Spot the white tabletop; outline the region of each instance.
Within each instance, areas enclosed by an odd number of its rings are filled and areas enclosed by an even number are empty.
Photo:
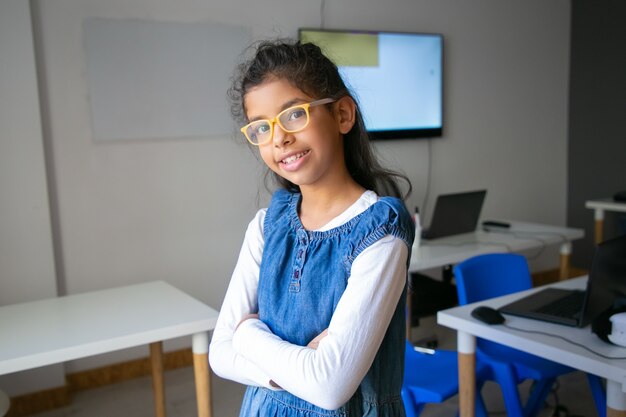
[[[585,206],[586,208],[620,212],[626,212],[626,202],[621,202],[615,201],[610,198],[606,198],[608,199],[604,199],[592,200],[586,201]]]
[[[216,324],[218,312],[185,293],[162,281],[128,286],[0,307],[0,375],[74,359],[212,330]]]
[[[479,337],[514,347],[520,350],[543,357],[622,384],[626,383],[626,348],[606,343],[599,339],[595,334],[591,333],[590,326],[579,328],[572,327],[506,315],[506,325],[532,331],[539,331],[543,334],[528,333],[506,327],[502,325],[487,325],[471,317],[471,311],[478,305],[487,305],[497,308],[512,301],[537,290],[542,287],[538,287],[530,290],[438,312],[437,319],[439,324]],[[584,288],[587,277],[582,277],[551,285],[566,288]],[[625,359],[606,359],[561,338],[575,342],[603,355]]]
[[[506,220],[512,226],[507,229],[491,229],[491,231],[478,230],[473,233],[462,234],[448,237],[430,240],[422,240],[420,247],[412,251],[411,263],[409,268],[411,272],[457,263],[474,256],[487,253],[502,252],[517,252],[549,245],[569,243],[573,240],[584,237],[583,229],[578,229]]]

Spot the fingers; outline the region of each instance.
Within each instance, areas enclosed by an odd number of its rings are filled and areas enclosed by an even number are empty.
[[[325,330],[313,339],[307,346],[308,347],[313,349],[317,349],[320,342],[320,341],[328,335],[328,329],[325,329]]]
[[[244,316],[237,325],[235,330],[245,321],[249,319],[258,319],[259,317],[259,315],[255,313],[253,314],[248,314],[244,315]]]

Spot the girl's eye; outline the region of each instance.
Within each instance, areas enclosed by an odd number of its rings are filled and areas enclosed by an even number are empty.
[[[287,121],[293,121],[303,117],[306,117],[306,111],[303,109],[305,108],[297,107],[288,112],[287,117]]]
[[[270,131],[270,127],[268,123],[260,123],[256,125],[255,126],[253,130],[256,135],[262,135],[269,132]]]

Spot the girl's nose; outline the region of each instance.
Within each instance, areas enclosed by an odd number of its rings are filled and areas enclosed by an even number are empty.
[[[273,134],[273,141],[274,145],[278,147],[282,147],[293,142],[293,134],[286,132],[277,124],[275,124]]]

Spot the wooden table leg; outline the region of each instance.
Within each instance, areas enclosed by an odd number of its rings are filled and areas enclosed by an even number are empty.
[[[607,417],[626,417],[626,394],[622,390],[622,384],[618,382],[607,380],[607,389],[606,393],[607,409]]]
[[[476,337],[464,332],[458,331],[457,335],[458,355],[459,389],[459,397],[460,417],[475,417],[476,385],[476,359],[475,355],[476,345]]]
[[[595,226],[594,235],[595,243],[598,244],[602,242],[603,240],[603,226],[604,214],[604,210],[600,209],[595,209],[594,212]]]
[[[211,374],[208,361],[208,348],[209,342],[208,337],[208,333],[198,333],[193,335],[192,344],[194,368],[198,413],[198,417],[212,417],[211,387]]]
[[[158,417],[166,417],[164,384],[163,361],[163,357],[162,342],[155,342],[150,344],[150,351],[152,374],[153,389],[155,401],[155,415]]]
[[[571,242],[566,242],[561,245],[560,252],[560,258],[559,279],[564,280],[569,278],[570,272],[570,258],[572,245]]]

